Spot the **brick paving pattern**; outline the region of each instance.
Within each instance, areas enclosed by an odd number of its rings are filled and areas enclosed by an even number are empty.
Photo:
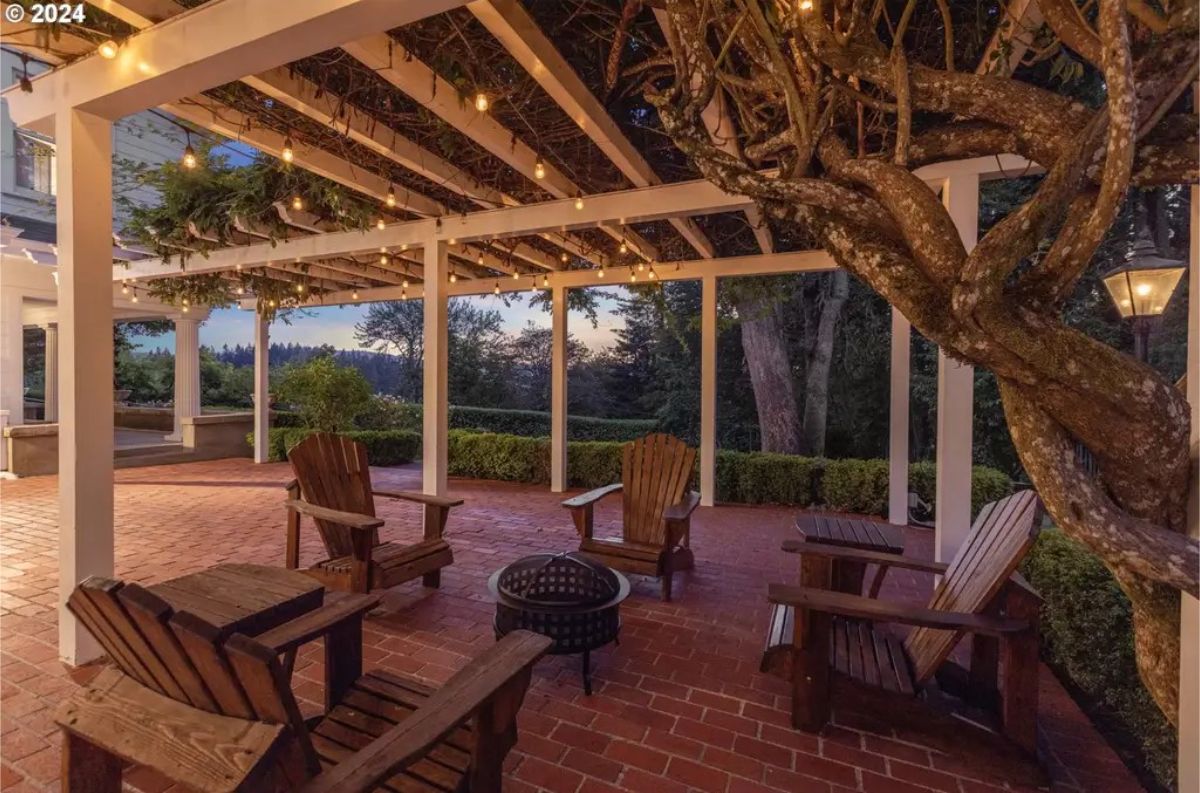
[[[903,727],[868,722],[835,708],[835,725],[820,737],[789,728],[787,684],[757,672],[768,609],[764,595],[767,582],[795,580],[796,560],[778,551],[781,540],[791,535],[793,508],[724,506],[698,509],[692,525],[697,569],[676,576],[676,602],[662,604],[654,581],[633,576],[633,594],[624,605],[621,644],[593,654],[596,696],[582,695],[577,656],[541,661],[520,718],[521,738],[507,765],[506,791],[517,793],[688,793],[812,793],[942,791],[973,793],[1002,790],[972,775],[971,758],[941,754],[906,739]],[[457,561],[444,571],[441,590],[425,590],[416,581],[393,589],[367,623],[365,663],[440,683],[493,640],[486,579],[494,569],[524,554],[573,549],[577,542],[567,514],[547,488],[494,482],[452,481],[451,490],[467,499],[451,516],[448,533]],[[0,790],[57,791],[61,753],[52,715],[60,699],[96,669],[71,670],[56,659],[57,478],[40,477],[0,483],[0,618],[2,669],[0,697]],[[116,574],[124,580],[150,584],[227,560],[283,564],[282,483],[291,477],[287,465],[227,460],[116,472]],[[1042,669],[1040,724],[1055,790],[1133,791],[1142,789],[1049,672]],[[295,691],[309,709],[321,700],[321,647],[310,644],[296,666]],[[380,501],[386,536],[413,539],[419,534],[412,505]],[[932,583],[924,574],[893,571],[882,596],[924,602]],[[407,468],[378,470],[375,484],[384,487],[415,486],[420,472]],[[126,775],[131,789],[160,793],[170,786],[154,774],[142,768]],[[907,553],[929,556],[932,534],[910,529]],[[619,522],[619,500],[613,498],[598,509],[597,526]],[[321,550],[314,530],[306,523],[303,559],[315,561]]]

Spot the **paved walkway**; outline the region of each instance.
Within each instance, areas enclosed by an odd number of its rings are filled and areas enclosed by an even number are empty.
[[[697,510],[693,532],[698,568],[676,578],[677,601],[663,605],[653,580],[634,578],[634,592],[625,606],[621,647],[601,651],[595,659],[596,696],[582,695],[576,657],[543,660],[521,715],[521,740],[509,759],[506,792],[685,793],[812,793],[942,791],[969,793],[1000,790],[976,778],[969,757],[946,756],[906,740],[904,731],[835,710],[836,725],[820,738],[789,728],[786,684],[756,672],[767,613],[765,583],[795,579],[795,560],[777,551],[795,512],[785,508],[729,506]],[[451,489],[467,498],[448,524],[457,562],[444,572],[441,590],[423,590],[417,581],[394,589],[367,624],[365,662],[440,683],[493,639],[486,580],[492,570],[523,554],[572,548],[576,541],[567,515],[544,487],[455,480]],[[0,790],[56,791],[61,758],[52,715],[58,701],[88,673],[64,668],[56,653],[56,477],[39,477],[0,484],[2,684],[0,691]],[[117,576],[148,584],[223,561],[283,562],[282,483],[291,477],[286,465],[230,460],[118,471],[116,475]],[[1044,670],[1040,718],[1056,790],[1128,791],[1141,789],[1051,675]],[[308,704],[321,701],[319,647],[310,647],[297,665],[296,691]],[[923,600],[932,585],[926,576],[902,573],[889,578],[884,597]],[[387,536],[416,537],[413,506],[383,502]],[[411,469],[383,469],[376,474],[378,486],[413,486],[419,474]],[[143,770],[129,776],[137,790],[160,793],[166,784]],[[909,536],[910,554],[929,555],[931,534],[914,529]],[[598,523],[619,519],[619,501],[610,499],[599,512]],[[316,532],[305,529],[305,560],[318,555]]]

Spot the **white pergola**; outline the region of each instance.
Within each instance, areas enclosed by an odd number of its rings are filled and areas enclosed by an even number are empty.
[[[406,298],[424,300],[423,489],[440,496],[447,490],[447,316],[450,297],[545,288],[552,294],[552,484],[554,492],[566,489],[567,290],[643,280],[650,272],[617,261],[583,242],[580,232],[597,229],[640,253],[660,281],[695,279],[703,284],[700,475],[702,504],[714,503],[717,286],[721,278],[828,270],[836,265],[823,252],[778,252],[752,201],[703,181],[663,183],[516,0],[218,0],[187,11],[171,0],[104,0],[95,4],[142,31],[124,41],[115,59],[85,56],[33,80],[33,92],[4,91],[14,122],[56,136],[58,160],[60,435],[60,591],[64,596],[86,575],[113,573],[112,412],[96,411],[96,395],[110,392],[113,282],[179,276],[179,262],[148,259],[113,266],[111,259],[111,123],[125,115],[158,106],[207,130],[241,140],[271,155],[281,156],[286,135],[261,125],[246,127],[241,113],[200,92],[237,79],[319,124],[334,124],[357,144],[476,203],[479,211],[449,213],[436,198],[405,189],[401,206],[415,218],[366,231],[321,231],[272,243],[247,228],[243,244],[189,259],[186,274],[260,269],[282,279],[297,265],[325,286],[309,305],[336,305]],[[417,58],[393,58],[386,31],[465,5],[635,187],[577,198],[580,188],[489,116],[457,101],[457,91]],[[337,47],[529,180],[542,168],[538,182],[554,199],[527,204],[487,186],[455,165],[354,109],[338,117],[338,100],[287,69],[290,62]],[[939,355],[936,553],[951,558],[970,525],[973,369]],[[968,248],[977,241],[980,181],[1025,174],[1037,164],[1008,156],[940,163],[917,172],[941,196]],[[892,337],[889,519],[907,522],[910,326],[893,311]],[[294,163],[381,202],[389,191],[388,179],[356,167],[336,152],[301,146],[294,153]],[[760,254],[721,258],[694,218],[728,211],[745,213],[752,223]],[[1193,189],[1189,395],[1193,412],[1193,439],[1200,423],[1200,368],[1197,361],[1198,197]],[[260,314],[255,328],[256,460],[266,460],[268,320]],[[695,259],[661,262],[654,244],[631,231],[630,224],[666,220],[695,251]],[[1183,703],[1199,699],[1196,602],[1185,596]],[[73,664],[93,657],[99,650],[64,608],[60,616],[60,654]],[[1184,708],[1180,745],[1196,745],[1198,707]],[[594,266],[568,270],[534,238]],[[516,240],[512,259],[501,261],[488,251],[492,240]],[[1183,760],[1180,789],[1195,789],[1200,783],[1193,760]],[[383,250],[406,262],[402,271],[371,263]],[[1017,0],[1010,11],[1020,19],[1037,12],[1035,2]],[[706,115],[714,130],[724,122],[724,108],[715,102]],[[406,288],[395,282],[400,271],[415,282]],[[67,38],[60,47],[86,47]],[[1019,43],[1009,62],[1022,57]]]

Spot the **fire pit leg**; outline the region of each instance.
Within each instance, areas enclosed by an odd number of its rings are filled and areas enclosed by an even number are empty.
[[[588,696],[592,696],[592,690],[590,666],[590,651],[585,650],[582,655],[582,675],[585,694]]]

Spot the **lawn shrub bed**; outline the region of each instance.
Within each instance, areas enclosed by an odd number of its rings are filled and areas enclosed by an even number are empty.
[[[449,428],[547,439],[551,433],[550,413],[542,411],[485,408],[451,405],[449,409]],[[568,416],[568,436],[571,441],[628,441],[657,430],[657,421],[650,419],[609,419],[580,416]],[[377,399],[375,405],[359,421],[360,425],[366,424],[373,429],[399,429],[420,432],[422,427],[422,406],[418,404]]]
[[[395,430],[357,430],[341,433],[366,445],[368,458],[373,465],[390,466],[406,464],[420,458],[422,453],[421,436],[414,432]],[[272,427],[269,433],[268,442],[269,460],[275,462],[287,460],[285,452],[316,431],[300,427]],[[254,434],[250,433],[246,438],[250,446],[254,446]]]
[[[1136,668],[1130,602],[1106,567],[1086,547],[1065,535],[1057,528],[1043,530],[1021,569],[1043,600],[1040,626],[1043,658],[1074,691],[1091,717],[1112,740],[1130,767],[1139,772],[1143,782],[1162,790],[1174,789],[1177,735],[1142,684]]]

